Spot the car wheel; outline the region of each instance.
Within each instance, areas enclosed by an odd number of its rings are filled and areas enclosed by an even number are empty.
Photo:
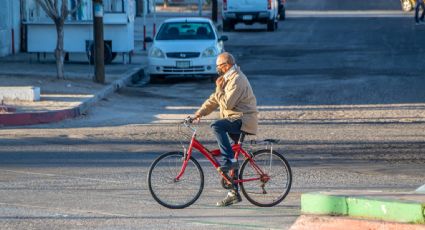
[[[413,8],[412,4],[411,4],[410,0],[401,0],[401,7],[404,12],[408,12],[412,10]]]
[[[112,61],[113,61],[116,57],[118,53],[116,52],[112,52],[111,62]]]
[[[106,43],[104,43],[104,64],[109,64],[112,62],[113,58],[113,53],[111,47]],[[94,64],[95,60],[94,49],[95,49],[94,44],[91,44],[89,49],[91,49],[87,52],[87,56],[89,60],[90,64]]]
[[[229,22],[228,20],[223,20],[223,31],[225,32],[229,32],[230,31],[230,27]]]
[[[229,32],[233,30],[234,30],[235,26],[235,24],[228,20],[223,20],[223,31],[225,32]]]
[[[235,30],[235,27],[236,23],[232,23],[234,22],[230,23],[230,30],[233,31]]]
[[[275,31],[276,29],[276,24],[275,20],[269,20],[267,23],[267,30],[270,31]]]
[[[104,60],[105,64],[111,64],[113,59],[113,56],[112,49],[109,45],[105,43],[104,46]]]

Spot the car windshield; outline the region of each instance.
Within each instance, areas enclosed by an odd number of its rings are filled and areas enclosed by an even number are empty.
[[[171,23],[164,23],[161,27],[155,40],[214,40],[215,36],[214,32],[210,24],[206,22],[175,22]]]

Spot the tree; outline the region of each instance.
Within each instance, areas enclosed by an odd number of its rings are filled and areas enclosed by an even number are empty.
[[[54,52],[56,60],[57,74],[58,79],[64,79],[64,60],[65,56],[64,45],[64,23],[69,14],[73,14],[81,5],[81,1],[78,1],[74,9],[68,9],[68,0],[35,0],[36,2],[54,22],[56,27],[57,35],[57,42],[55,52]]]

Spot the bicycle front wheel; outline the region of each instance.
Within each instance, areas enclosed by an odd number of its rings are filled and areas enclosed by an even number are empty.
[[[253,153],[252,162],[250,159],[246,159],[243,163],[240,170],[240,180],[250,180],[245,182],[241,183],[241,188],[242,192],[249,202],[257,206],[264,207],[269,207],[277,205],[286,197],[290,190],[292,181],[292,173],[288,162],[282,155],[275,151],[264,149]],[[258,166],[264,174],[261,176],[254,166]],[[259,178],[263,177],[262,180]],[[253,179],[257,178],[257,180]]]
[[[160,204],[168,208],[175,209],[179,209],[187,207],[194,203],[200,197],[204,184],[204,174],[199,164],[195,159],[191,157],[188,162],[183,175],[178,181],[176,178],[179,174],[182,168],[183,162],[183,152],[170,152],[162,155],[153,162],[149,170],[148,177],[148,184],[150,192],[154,199]]]

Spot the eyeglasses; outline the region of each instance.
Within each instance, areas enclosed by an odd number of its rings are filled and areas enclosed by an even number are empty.
[[[218,67],[219,67],[228,63],[225,62],[217,65],[215,66]]]

